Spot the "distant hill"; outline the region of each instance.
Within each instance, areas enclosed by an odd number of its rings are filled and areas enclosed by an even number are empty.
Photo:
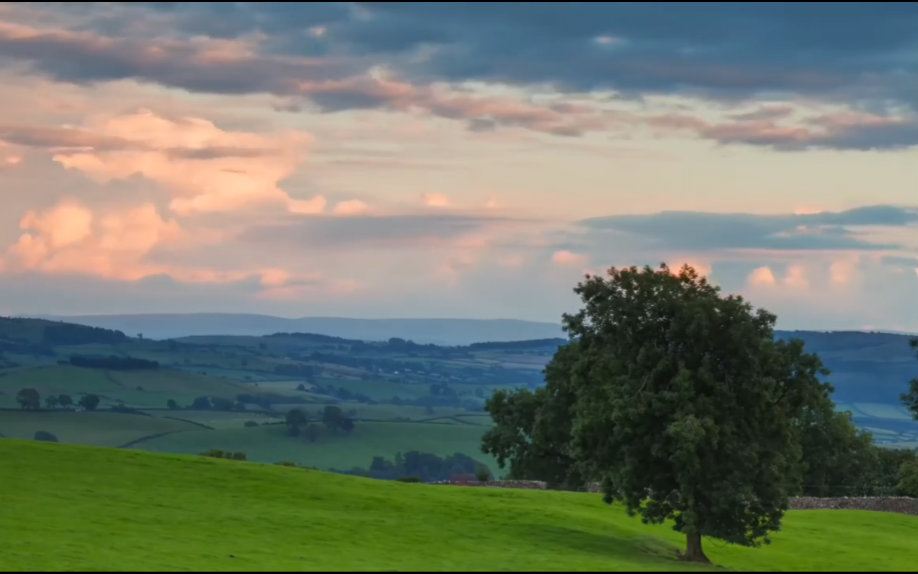
[[[362,319],[327,317],[284,318],[266,315],[242,314],[202,313],[198,314],[144,314],[120,315],[44,316],[45,318],[122,331],[131,336],[142,333],[145,338],[162,339],[204,335],[238,335],[259,336],[282,332],[309,333],[368,341],[378,341],[396,337],[424,344],[463,345],[485,341],[497,342],[555,338],[564,336],[559,324],[506,319],[488,320],[464,319]]]

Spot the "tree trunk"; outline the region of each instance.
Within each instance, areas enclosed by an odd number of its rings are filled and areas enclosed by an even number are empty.
[[[682,558],[687,561],[709,564],[711,563],[704,553],[702,547],[702,538],[700,532],[695,531],[687,533],[686,551]]]

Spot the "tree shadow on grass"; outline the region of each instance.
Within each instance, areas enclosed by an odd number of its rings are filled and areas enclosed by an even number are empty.
[[[679,565],[678,569],[693,568],[690,564],[679,560],[678,548],[672,544],[652,536],[635,536],[631,533],[613,527],[609,528],[606,534],[593,533],[561,526],[533,526],[519,528],[520,537],[527,538],[542,548],[560,548],[579,551],[608,559],[612,567],[616,561],[635,562],[645,562],[649,570],[664,568],[668,565]],[[716,566],[697,565],[697,570],[704,570],[723,569]]]

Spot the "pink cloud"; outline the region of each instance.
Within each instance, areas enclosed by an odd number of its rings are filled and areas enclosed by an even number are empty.
[[[788,286],[794,288],[805,288],[809,286],[809,282],[806,269],[803,265],[796,264],[792,264],[787,266],[783,280],[783,283]]]
[[[293,213],[306,214],[323,213],[326,200],[321,195],[307,200],[293,198],[279,187],[280,182],[290,176],[303,162],[311,137],[301,132],[286,132],[266,135],[224,130],[206,119],[189,117],[172,119],[160,116],[147,109],[125,115],[93,117],[79,130],[71,128],[55,129],[0,126],[0,139],[54,150],[53,159],[66,168],[81,172],[102,183],[114,180],[125,180],[138,174],[163,186],[172,196],[169,208],[178,215],[211,212],[230,212],[260,204],[278,205]]]
[[[775,277],[770,267],[766,266],[758,267],[751,273],[747,279],[748,284],[754,287],[767,286],[771,286],[775,285],[776,281]]]
[[[424,206],[440,208],[449,207],[451,203],[449,198],[443,194],[437,193],[423,193],[422,198]]]
[[[834,261],[830,266],[829,271],[830,281],[833,285],[842,286],[849,284],[855,279],[857,272],[857,258],[850,258]]]
[[[355,215],[365,213],[369,210],[369,206],[365,202],[358,200],[347,200],[336,203],[332,214],[344,216]]]
[[[36,271],[52,275],[80,275],[124,281],[133,281],[156,275],[165,275],[183,283],[230,283],[256,278],[265,289],[277,289],[306,284],[323,285],[319,274],[294,273],[282,268],[218,269],[207,267],[181,266],[151,262],[149,257],[153,250],[165,246],[185,248],[199,243],[198,236],[180,228],[175,219],[164,219],[154,205],[148,203],[126,208],[112,208],[93,211],[75,200],[65,199],[43,212],[29,211],[21,218],[20,226],[23,231],[17,242],[8,248],[0,261],[0,268],[5,274]]]
[[[161,242],[176,241],[182,234],[175,220],[164,220],[151,203],[120,211],[110,210],[99,215],[74,200],[65,199],[44,212],[27,211],[19,223],[23,232],[16,243],[8,249],[5,259],[8,269],[35,270],[51,273],[73,273],[128,280],[134,280],[161,271],[143,263],[143,257]]]
[[[589,258],[584,255],[575,253],[568,250],[557,250],[552,255],[551,260],[555,265],[567,267],[578,266],[583,266],[587,264]]]
[[[670,272],[674,275],[678,275],[681,271],[684,265],[688,265],[694,269],[699,275],[706,277],[711,277],[712,267],[710,263],[702,261],[698,259],[686,258],[679,258],[677,257],[667,262]]]
[[[914,144],[912,132],[916,130],[915,117],[880,116],[873,114],[846,111],[824,113],[803,118],[795,122],[784,122],[791,114],[781,110],[780,113],[755,113],[734,115],[730,121],[713,122],[694,116],[669,114],[649,117],[646,121],[652,127],[667,131],[692,131],[699,137],[716,141],[721,144],[740,143],[771,146],[784,149],[798,149],[812,146],[845,149],[865,149],[877,146],[903,147]]]

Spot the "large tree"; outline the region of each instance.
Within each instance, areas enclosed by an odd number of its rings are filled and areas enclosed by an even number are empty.
[[[509,427],[500,428],[508,397],[496,398],[488,405],[499,426],[485,438],[485,449],[511,455],[511,465],[533,466],[525,457],[540,448],[553,446],[558,456],[568,457],[577,475],[601,481],[606,502],[622,501],[630,514],[639,513],[645,522],[675,521],[675,529],[686,534],[685,560],[708,562],[702,548],[702,535],[742,545],[758,545],[779,527],[790,496],[799,490],[805,468],[801,458],[805,413],[823,407],[832,388],[817,377],[827,373],[816,356],[804,353],[802,341],[775,341],[773,330],[775,316],[763,310],[756,311],[740,297],[724,296],[688,265],[676,274],[663,264],[659,269],[610,268],[607,277],[589,276],[574,289],[584,302],[580,313],[564,316],[564,326],[573,343],[561,348],[546,371],[548,385],[533,407],[522,393],[508,399],[519,410],[517,431],[532,434],[515,442]],[[568,422],[557,416],[559,437],[570,433],[570,444],[537,438],[538,423],[550,414],[567,415]],[[496,440],[503,431],[509,438]],[[515,450],[497,446],[515,445]]]
[[[900,396],[903,402],[916,420],[918,420],[918,376],[909,382],[909,392]],[[918,339],[912,339],[910,342],[911,347],[918,349]]]

